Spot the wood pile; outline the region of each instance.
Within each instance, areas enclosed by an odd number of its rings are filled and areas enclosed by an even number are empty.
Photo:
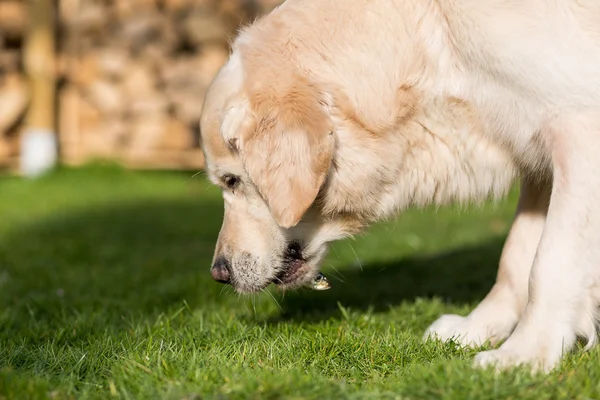
[[[273,0],[252,1],[239,0],[61,0],[59,12],[60,70],[64,79],[59,94],[59,129],[61,141],[61,158],[67,164],[78,164],[94,158],[115,159],[131,167],[174,168],[202,168],[203,159],[199,146],[199,119],[205,91],[218,70],[227,59],[230,40],[240,26],[276,4]]]
[[[15,164],[18,156],[18,137],[22,129],[23,118],[28,104],[28,88],[26,79],[22,71],[21,52],[23,37],[27,24],[27,13],[25,1],[17,0],[1,0],[0,5],[0,167],[8,167]]]
[[[203,158],[199,146],[199,118],[206,89],[218,70],[227,59],[230,40],[240,26],[277,5],[282,0],[58,0],[56,13],[58,73],[57,126],[60,143],[60,159],[64,164],[77,165],[95,159],[113,160],[134,168],[176,168],[195,169],[203,167]],[[29,101],[27,81],[23,74],[21,48],[28,21],[27,0],[0,0],[0,165],[18,156],[18,138]]]

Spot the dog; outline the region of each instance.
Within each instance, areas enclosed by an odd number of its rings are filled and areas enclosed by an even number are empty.
[[[426,330],[424,339],[454,340],[466,346],[479,346],[489,341],[495,348],[476,354],[474,365],[499,369],[523,365],[545,372],[553,370],[580,339],[587,340],[586,349],[597,343],[600,297],[600,52],[600,2],[593,0],[290,0],[241,30],[233,41],[230,57],[213,81],[205,97],[201,119],[201,143],[210,180],[223,189],[224,216],[210,273],[215,280],[232,285],[240,293],[254,292],[274,283],[284,290],[306,285],[315,277],[330,242],[361,232],[372,223],[395,215],[407,207],[501,198],[518,179],[521,186],[520,201],[499,262],[498,278],[490,292],[468,316],[443,315]]]

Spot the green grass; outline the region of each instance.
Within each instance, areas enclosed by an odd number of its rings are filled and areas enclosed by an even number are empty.
[[[65,170],[34,182],[6,177],[0,180],[0,399],[53,398],[120,399],[314,399],[485,399],[508,398],[519,399],[600,398],[600,351],[579,352],[567,357],[560,369],[548,376],[532,376],[524,371],[495,374],[470,368],[474,351],[460,349],[451,344],[421,343],[423,330],[443,312],[467,313],[493,284],[497,262],[518,194],[499,204],[467,209],[411,210],[392,223],[377,225],[359,239],[336,243],[323,268],[334,287],[328,292],[301,291],[284,295],[271,289],[276,302],[268,295],[240,297],[210,279],[209,266],[222,215],[221,195],[202,178],[190,179],[191,173],[135,173],[103,168]]]

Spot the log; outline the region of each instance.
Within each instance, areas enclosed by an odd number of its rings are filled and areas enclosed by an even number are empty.
[[[178,119],[172,118],[168,118],[164,133],[161,137],[160,140],[157,144],[157,150],[163,149],[169,151],[186,151],[192,148],[194,144],[193,141],[193,135],[189,128],[185,123]]]
[[[31,90],[31,99],[26,121],[26,129],[21,137],[21,172],[27,176],[37,176],[45,172],[53,167],[57,158],[57,142],[55,132],[55,118],[56,108],[55,104],[56,84],[55,31],[54,24],[55,20],[53,0],[29,0],[29,13],[30,19],[24,46],[24,66],[29,78]]]
[[[0,45],[0,71],[3,71],[5,73],[20,73],[19,69],[20,65],[20,54],[18,50],[10,49],[1,49]]]
[[[70,158],[80,156],[82,152],[82,141],[80,127],[80,97],[77,88],[71,84],[67,84],[59,91],[59,123],[60,141],[62,156]]]
[[[229,52],[229,41],[241,24],[253,19],[260,10],[278,2],[270,0],[59,0],[60,22],[60,72],[65,85],[59,96],[62,155],[66,164],[79,163],[97,157],[111,158],[136,167],[152,167],[154,157],[157,165],[174,167],[201,166],[203,162],[197,143],[197,132],[204,96],[208,86],[227,59]]]
[[[14,0],[4,0],[0,2],[0,32],[8,36],[15,37],[19,37],[23,35],[25,31],[28,22],[27,13],[25,2]]]
[[[86,158],[90,159],[97,158],[108,158],[117,157],[123,150],[123,143],[126,139],[127,127],[122,120],[115,118],[104,119],[98,124],[85,131],[85,145],[84,149]]]
[[[137,98],[141,99],[155,93],[157,86],[156,77],[151,67],[146,64],[138,63],[130,63],[124,74],[122,85],[123,85],[123,95],[129,98],[130,101]]]
[[[11,155],[11,147],[9,142],[7,138],[3,136],[0,136],[0,164],[4,164],[8,159]]]
[[[97,80],[89,85],[84,93],[89,100],[91,104],[101,112],[108,116],[111,116],[122,113],[124,109],[126,100],[121,89],[117,84],[104,80]]]
[[[27,119],[27,124],[30,128],[53,129],[55,124],[54,117],[55,113],[54,100],[56,84],[54,22],[52,0],[30,0],[30,12],[31,20],[24,46],[24,65],[30,81],[32,99]]]
[[[103,76],[111,80],[117,80],[122,79],[131,61],[129,52],[122,46],[117,46],[113,45],[99,50],[95,53],[96,58],[92,60],[96,65],[96,71]]]
[[[199,47],[200,46],[207,43],[221,42],[228,35],[228,30],[223,20],[215,18],[214,15],[201,11],[197,11],[189,14],[183,23],[183,33],[189,42]]]
[[[28,103],[28,89],[24,79],[20,74],[12,73],[4,77],[2,84],[0,87],[0,133],[8,131],[24,114]]]

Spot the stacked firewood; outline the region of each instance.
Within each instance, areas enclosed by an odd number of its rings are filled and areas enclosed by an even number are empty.
[[[56,0],[57,77],[58,95],[55,103],[61,162],[69,164],[80,164],[95,159],[111,159],[133,167],[170,168],[202,168],[203,159],[199,146],[199,118],[206,89],[218,70],[227,59],[230,41],[240,26],[273,8],[283,0]],[[19,137],[23,131],[31,93],[29,82],[24,73],[23,46],[30,18],[27,0],[0,0],[0,167],[17,165],[19,153]]]
[[[203,160],[199,145],[199,120],[203,100],[207,87],[228,56],[230,41],[240,26],[276,5],[280,1],[266,0],[61,0],[59,11],[59,68],[62,78],[59,93],[59,126],[62,161],[71,164],[78,164],[94,158],[114,159],[133,167],[184,168],[202,168]]]
[[[14,163],[19,151],[18,146],[18,137],[22,129],[23,119],[28,103],[28,89],[25,77],[22,70],[21,55],[22,42],[27,23],[26,5],[24,0],[1,0],[0,5],[0,167],[6,167]]]

